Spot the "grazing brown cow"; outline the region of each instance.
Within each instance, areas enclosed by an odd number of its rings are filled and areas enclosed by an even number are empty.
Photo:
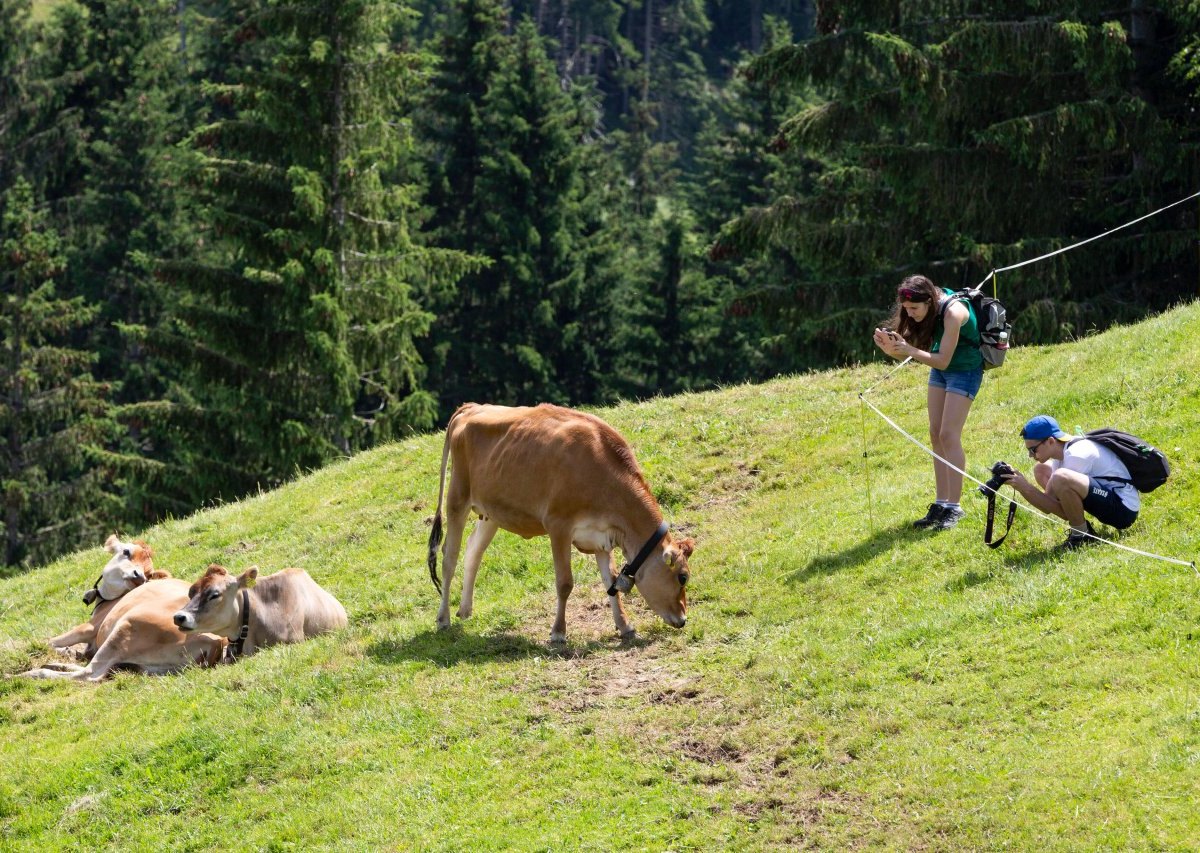
[[[552,643],[566,640],[565,608],[573,586],[571,547],[596,556],[601,578],[608,589],[615,628],[624,639],[636,634],[626,618],[619,594],[635,584],[649,606],[670,625],[682,628],[686,621],[686,587],[694,544],[691,538],[674,541],[627,442],[612,427],[593,415],[547,404],[517,408],[468,403],[456,410],[446,429],[438,500],[428,554],[430,574],[442,597],[436,626],[448,628],[450,589],[469,512],[473,510],[480,516],[467,544],[459,618],[468,618],[473,610],[474,583],[484,552],[500,527],[525,538],[549,535],[555,570],[558,597],[556,617],[549,636]],[[437,575],[437,549],[442,537],[441,514],[444,496],[446,503],[446,537],[443,552],[445,583]],[[619,547],[628,562],[615,580],[611,570],[611,551]],[[447,460],[454,455],[448,492],[445,484]]]
[[[222,660],[227,643],[224,638],[208,634],[185,635],[176,629],[172,618],[175,611],[187,602],[188,585],[182,580],[164,578],[137,587],[115,601],[96,629],[92,643],[96,651],[86,667],[74,664],[54,663],[21,674],[33,678],[66,678],[78,681],[95,682],[102,680],[115,668],[132,669],[151,674],[164,674],[177,671],[189,665],[215,665]]]
[[[167,573],[154,570],[152,563],[152,552],[143,541],[124,542],[114,533],[106,540],[104,547],[112,556],[91,588],[83,596],[83,603],[96,606],[89,620],[49,640],[50,647],[59,653],[69,653],[72,647],[82,643],[86,645],[83,651],[78,653],[81,658],[90,659],[95,651],[94,641],[97,629],[118,599],[153,577],[170,577]]]
[[[238,657],[275,644],[298,642],[347,625],[347,614],[340,602],[322,588],[303,569],[289,568],[256,581],[259,570],[252,568],[235,578],[224,567],[213,564],[190,589],[186,603],[174,614],[173,621],[181,632],[206,631],[231,639],[233,655]]]

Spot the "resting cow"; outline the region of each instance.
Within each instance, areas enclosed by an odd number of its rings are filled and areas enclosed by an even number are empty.
[[[634,583],[649,606],[670,625],[682,628],[686,621],[686,586],[689,576],[688,560],[695,544],[691,538],[674,541],[627,442],[610,425],[589,414],[545,404],[534,407],[512,408],[471,403],[458,408],[448,424],[443,452],[438,502],[429,543],[428,563],[432,580],[442,595],[436,624],[440,630],[450,626],[449,596],[468,513],[473,510],[480,516],[467,544],[459,618],[471,616],[475,581],[484,552],[500,527],[525,538],[549,535],[555,570],[558,597],[556,617],[550,633],[551,643],[566,640],[566,602],[572,590],[571,547],[595,556],[603,582],[608,589],[615,627],[623,639],[633,636],[619,596]],[[443,496],[446,504],[446,535],[443,553],[445,584],[438,581],[437,550],[441,541]],[[611,570],[611,551],[619,547],[628,562],[615,580]],[[445,483],[448,457],[454,456],[449,488]]]
[[[226,639],[210,634],[183,634],[174,626],[173,613],[187,602],[188,585],[182,580],[166,578],[139,586],[118,599],[96,627],[93,642],[95,652],[87,666],[55,662],[21,675],[36,678],[67,678],[79,681],[96,682],[106,677],[114,668],[131,669],[151,674],[164,674],[177,671],[189,665],[214,665],[221,662],[226,645]]]
[[[258,572],[254,567],[235,577],[223,567],[215,564],[189,589],[187,602],[174,614],[173,621],[181,632],[205,631],[230,639],[232,652],[235,658],[275,644],[298,642],[348,625],[344,607],[300,568],[288,568],[256,581]]]
[[[96,631],[118,600],[128,592],[150,580],[171,577],[168,573],[153,569],[151,549],[141,540],[124,542],[114,533],[106,540],[104,547],[112,556],[91,588],[83,596],[84,603],[90,605],[94,603],[95,608],[89,620],[50,640],[51,648],[61,653],[68,653],[72,647],[82,643],[86,644],[84,651],[79,654],[84,659],[91,659],[96,649],[94,642]]]

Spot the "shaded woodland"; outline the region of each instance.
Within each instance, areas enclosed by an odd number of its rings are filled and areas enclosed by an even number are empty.
[[[0,474],[7,572],[39,564],[67,549],[282,483],[331,459],[441,424],[460,402],[597,404],[712,387],[873,358],[869,330],[887,311],[896,281],[917,270],[952,288],[979,282],[992,270],[1100,233],[1196,191],[1200,10],[1190,2],[1116,4],[1007,0],[464,0],[212,2],[205,0],[0,0]],[[1189,203],[1050,262],[999,276],[1017,344],[1059,341],[1166,308],[1197,293],[1197,204]]]

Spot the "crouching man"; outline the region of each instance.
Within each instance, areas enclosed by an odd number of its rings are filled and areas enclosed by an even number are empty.
[[[1084,514],[1089,514],[1101,523],[1120,529],[1128,528],[1136,520],[1140,507],[1140,494],[1132,483],[1129,470],[1113,451],[1088,438],[1073,437],[1061,429],[1055,419],[1047,415],[1038,415],[1029,420],[1021,430],[1027,452],[1036,462],[1033,473],[1037,485],[1029,482],[1020,472],[1015,471],[1004,477],[1029,503],[1041,511],[1055,515],[1067,521],[1071,529],[1062,547],[1071,550],[1096,542],[1094,530]]]

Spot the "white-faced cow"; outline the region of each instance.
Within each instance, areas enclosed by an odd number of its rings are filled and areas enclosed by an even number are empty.
[[[115,668],[130,669],[151,674],[171,673],[190,665],[212,666],[221,662],[227,643],[225,638],[209,634],[184,635],[175,626],[172,615],[187,602],[188,584],[181,579],[163,578],[137,587],[116,600],[96,628],[92,642],[95,652],[87,666],[62,663],[52,663],[22,674],[34,678],[69,678],[77,681],[94,682],[102,680]]]
[[[170,577],[168,573],[155,570],[152,563],[152,550],[141,540],[125,542],[114,533],[106,540],[104,547],[112,556],[93,585],[83,596],[83,603],[96,606],[89,620],[51,639],[48,644],[57,652],[68,653],[79,644],[87,644],[78,656],[87,660],[94,656],[96,631],[118,599],[150,579]]]
[[[174,624],[183,632],[205,631],[230,639],[234,657],[251,654],[258,649],[281,643],[295,643],[347,625],[347,615],[339,601],[321,587],[301,568],[288,568],[256,581],[258,574],[257,568],[248,569],[239,576],[230,575],[224,567],[213,564],[199,580],[191,586],[186,603],[173,615]]]
[[[648,605],[671,626],[682,627],[686,621],[686,590],[693,539],[672,540],[657,504],[627,442],[609,425],[592,415],[552,405],[516,408],[468,403],[459,408],[448,423],[443,453],[438,503],[429,544],[428,564],[432,580],[442,595],[436,624],[440,630],[450,625],[449,598],[466,521],[471,510],[480,517],[467,543],[459,617],[466,618],[472,613],[474,585],[483,554],[500,527],[525,538],[549,535],[557,584],[557,613],[549,636],[552,643],[566,640],[566,602],[573,588],[571,548],[594,555],[609,596],[615,627],[624,639],[636,634],[626,618],[620,596],[635,584]],[[443,496],[446,509],[446,535],[443,553],[445,584],[438,579],[437,551],[441,538]],[[616,546],[628,561],[615,579],[611,569],[611,553]],[[447,461],[454,456],[448,491],[445,484]]]

